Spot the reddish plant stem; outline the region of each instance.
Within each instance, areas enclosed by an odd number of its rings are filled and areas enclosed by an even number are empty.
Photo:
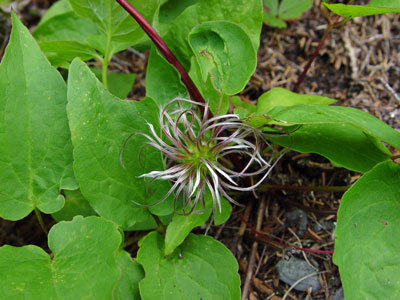
[[[331,25],[329,25],[323,36],[314,52],[312,56],[307,63],[303,71],[299,77],[297,81],[293,90],[293,92],[297,92],[298,89],[300,85],[304,79],[311,65],[317,56],[321,49],[324,43],[332,29]]]
[[[320,41],[317,47],[314,51],[312,56],[307,63],[303,71],[299,77],[297,81],[293,90],[293,92],[297,92],[300,85],[303,81],[307,73],[313,62],[319,53],[321,49],[329,35],[332,29],[337,26],[342,24],[342,20],[341,22],[339,22],[340,16],[337,16],[334,22],[330,21],[330,19],[328,19],[328,27]]]
[[[194,100],[201,103],[205,103],[205,101],[201,94],[184,68],[160,36],[141,14],[126,0],[116,0],[137,22],[150,38],[165,57],[169,63],[173,65],[177,69],[181,76],[181,79],[187,88],[189,93]],[[210,117],[212,117],[212,114],[210,110],[209,113]],[[204,109],[201,107],[202,111]]]
[[[313,249],[303,248],[296,246],[278,242],[275,240],[265,235],[258,231],[250,224],[238,213],[234,211],[233,212],[242,222],[246,224],[247,228],[248,226],[252,232],[258,236],[266,240],[271,241],[275,243],[277,243],[286,248],[288,247],[292,247],[296,249],[297,250],[314,253],[325,254],[333,254],[333,251],[329,250],[323,250]]]

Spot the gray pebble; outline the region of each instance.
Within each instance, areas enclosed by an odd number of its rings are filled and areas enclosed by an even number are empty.
[[[300,209],[294,209],[284,214],[286,219],[289,224],[295,226],[298,230],[300,235],[301,235],[307,230],[308,222],[306,212]]]
[[[312,267],[304,260],[293,257],[289,260],[282,259],[278,262],[277,267],[279,279],[291,286],[295,282],[300,279],[308,275],[317,271]],[[307,291],[308,287],[312,287],[312,292],[318,291],[321,287],[317,274],[303,280],[296,285],[293,289],[300,291]]]
[[[332,300],[345,300],[343,289],[343,287],[341,287],[341,288],[337,290],[332,298]]]

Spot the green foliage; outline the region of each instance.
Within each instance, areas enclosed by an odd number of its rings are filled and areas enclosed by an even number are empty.
[[[396,299],[400,297],[400,292],[399,288],[400,276],[398,269],[400,262],[400,245],[398,239],[400,235],[400,167],[392,162],[385,162],[376,166],[357,181],[344,195],[338,213],[338,221],[335,233],[336,240],[335,245],[334,261],[339,267],[346,298],[353,299]]]
[[[13,247],[7,245],[0,247],[0,280],[2,284],[0,295],[1,299],[80,299],[84,298],[91,299],[110,299],[117,295],[124,295],[118,299],[140,299],[138,295],[138,283],[143,277],[143,272],[140,266],[129,258],[129,254],[119,248],[122,241],[122,237],[115,224],[102,218],[96,217],[76,217],[70,222],[61,222],[55,225],[49,233],[48,243],[54,257],[52,258],[43,250],[36,246]]]
[[[263,0],[264,10],[263,19],[264,23],[272,27],[285,28],[287,27],[286,22],[287,20],[300,18],[303,13],[311,8],[313,1],[311,0]]]
[[[0,216],[5,219],[16,220],[23,218],[36,208],[46,213],[52,213],[62,208],[65,199],[57,192],[61,188],[76,188],[72,173],[72,155],[70,137],[65,109],[66,101],[66,86],[61,76],[48,62],[29,32],[13,14],[13,28],[10,41],[0,66],[0,157],[0,180],[2,184],[0,195]]]
[[[371,0],[368,5],[357,5],[335,4],[328,4],[326,0],[324,0],[324,6],[335,13],[346,18],[350,19],[355,17],[366,16],[389,13],[400,13],[400,2],[397,0]]]
[[[162,236],[155,232],[151,232],[142,242],[138,255],[138,262],[142,265],[146,275],[139,285],[141,295],[143,300],[148,300],[157,299],[161,300],[178,299],[192,300],[203,299],[240,299],[240,280],[237,273],[238,265],[235,259],[229,250],[219,242],[207,236],[198,236],[191,233],[183,244],[173,253],[165,258],[164,253],[164,245]]]

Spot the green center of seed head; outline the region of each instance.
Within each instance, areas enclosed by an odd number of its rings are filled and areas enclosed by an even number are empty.
[[[215,152],[211,150],[212,146],[208,145],[200,145],[198,148],[195,143],[188,145],[188,150],[193,154],[189,155],[187,154],[185,161],[187,163],[193,163],[196,165],[201,164],[203,163],[199,159],[208,160],[214,162],[218,161],[217,160],[217,156]]]

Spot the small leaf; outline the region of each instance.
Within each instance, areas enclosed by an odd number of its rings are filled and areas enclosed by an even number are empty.
[[[318,104],[327,105],[336,102],[336,100],[329,98],[317,95],[300,94],[291,92],[292,91],[277,87],[279,88],[274,88],[260,96],[257,101],[257,110],[255,114],[266,114],[273,108],[279,106],[292,106],[302,104]]]
[[[73,184],[72,173],[72,156],[70,136],[66,112],[66,87],[63,78],[49,63],[28,31],[13,13],[12,18],[13,26],[10,41],[0,66],[0,157],[0,180],[2,187],[0,194],[0,217],[12,220],[17,220],[26,216],[36,207],[46,213],[54,213],[63,207],[64,199],[58,194],[62,183],[67,184],[63,177],[69,178],[68,184],[71,188]]]
[[[263,17],[264,23],[273,27],[286,28],[285,20],[296,19],[301,17],[302,13],[310,9],[312,6],[313,0],[284,0],[280,1],[276,0],[263,0],[264,6],[264,15]]]
[[[112,299],[114,294],[123,291],[132,299],[137,299],[137,289],[138,282],[142,277],[142,270],[138,265],[131,261],[125,252],[119,249],[122,239],[121,235],[116,224],[99,217],[76,217],[72,222],[62,222],[53,226],[48,236],[50,249],[54,255],[53,259],[41,249],[35,246],[15,247],[6,245],[0,248],[0,280],[2,284],[0,291],[0,299],[62,299]]]
[[[175,214],[172,219],[172,222],[168,225],[165,238],[165,247],[164,254],[169,255],[183,242],[186,237],[191,231],[195,227],[203,225],[208,219],[211,213],[211,209],[206,211],[197,213],[192,213],[189,215],[183,215]]]
[[[71,191],[67,190],[64,190],[65,198],[65,205],[61,210],[57,212],[52,214],[53,218],[58,222],[63,221],[68,221],[72,220],[75,216],[79,215],[84,216],[95,216],[96,212],[92,208],[87,200],[83,196],[79,190],[75,190]]]
[[[179,299],[184,300],[197,300],[201,299],[216,300],[223,300],[228,299],[233,300],[240,299],[240,279],[238,273],[238,265],[236,260],[228,249],[222,244],[210,237],[191,234],[177,250],[169,256],[165,257],[163,252],[163,237],[156,232],[151,232],[142,242],[141,247],[138,253],[138,261],[143,267],[146,275],[139,285],[141,295],[143,300],[175,300]]]
[[[208,190],[204,196],[205,204],[205,208],[199,203],[191,214],[185,216],[183,211],[176,212],[173,216],[171,221],[168,225],[165,238],[165,247],[164,254],[169,255],[180,245],[194,228],[205,224],[211,215],[215,225],[219,225],[225,222],[230,217],[232,209],[231,205],[226,199],[221,197],[221,213],[217,208],[213,215],[212,215],[214,203],[210,192]]]
[[[324,6],[335,13],[343,17],[348,18],[352,18],[362,16],[366,16],[379,14],[392,13],[400,13],[400,5],[398,0],[373,0],[367,5],[356,5],[334,4],[328,4],[326,0],[324,0]]]
[[[128,228],[138,222],[146,221],[149,216],[149,209],[153,214],[167,215],[173,212],[172,198],[148,209],[142,207],[134,203],[151,204],[162,198],[168,191],[170,187],[166,181],[151,184],[138,176],[149,170],[163,170],[161,153],[148,147],[141,149],[146,141],[144,137],[135,135],[131,141],[127,143],[123,153],[124,169],[120,162],[120,155],[124,142],[132,132],[144,132],[150,134],[147,122],[151,123],[155,126],[155,130],[159,130],[158,123],[158,109],[155,103],[149,98],[145,99],[140,102],[132,101],[122,101],[109,93],[85,64],[76,58],[71,64],[68,82],[68,104],[67,108],[70,124],[72,141],[74,146],[74,170],[83,195],[98,214],[114,221],[124,228]]]
[[[338,213],[338,220],[335,232],[335,250],[333,258],[339,269],[346,299],[398,299],[400,295],[399,285],[400,281],[400,274],[398,270],[400,263],[400,245],[398,240],[400,235],[400,167],[392,162],[383,162],[362,176],[343,196]]]

